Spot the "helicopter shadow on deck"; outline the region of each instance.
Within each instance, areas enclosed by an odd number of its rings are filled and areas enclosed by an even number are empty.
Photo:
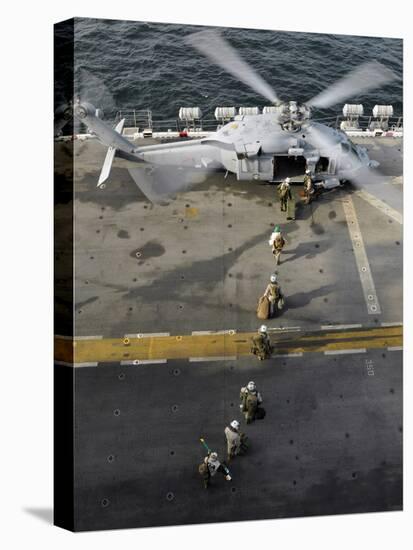
[[[193,294],[186,298],[184,293],[188,291],[188,286],[199,285],[202,287],[202,292],[206,297],[218,284],[223,282],[223,278],[236,263],[241,255],[265,240],[268,234],[268,229],[251,238],[234,250],[221,256],[217,256],[207,260],[202,260],[191,262],[190,265],[179,265],[171,271],[169,271],[156,280],[128,291],[123,297],[128,300],[140,298],[145,302],[155,302],[159,300],[159,295],[164,292],[168,297],[170,301],[178,300],[182,302],[187,302],[193,305],[197,305],[196,297]],[[204,297],[198,304],[208,306]],[[171,280],[175,281],[171,288]],[[215,307],[220,308],[219,304]]]

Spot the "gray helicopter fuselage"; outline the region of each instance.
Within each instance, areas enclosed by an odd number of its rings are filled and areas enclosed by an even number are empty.
[[[355,154],[361,165],[369,166],[369,157],[364,149],[353,144],[344,132],[307,119],[302,121],[282,121],[277,114],[272,113],[238,116],[207,137],[178,142],[137,147],[101,119],[97,110],[89,103],[75,104],[74,113],[103,144],[114,150],[125,153],[139,162],[146,162],[152,165],[178,167],[204,170],[221,170],[234,173],[238,180],[257,180],[266,181],[274,179],[276,158],[281,157],[295,159],[303,157],[307,167],[320,179],[334,176],[340,171],[340,178],[350,179],[355,166],[345,163],[349,151]],[[322,165],[318,165],[322,156],[326,160]]]
[[[273,178],[274,170],[274,158],[279,157],[304,158],[308,167],[314,172],[321,157],[329,159],[325,175],[333,175],[341,166],[343,153],[352,148],[362,163],[367,164],[369,160],[360,147],[355,147],[345,133],[316,122],[305,121],[291,130],[286,130],[275,114],[269,113],[260,115],[238,116],[209,137],[176,143],[155,145],[137,148],[134,152],[139,159],[153,164],[201,168],[222,169],[234,173],[239,180],[253,179],[266,181]],[[323,178],[323,171],[318,169],[319,176]]]

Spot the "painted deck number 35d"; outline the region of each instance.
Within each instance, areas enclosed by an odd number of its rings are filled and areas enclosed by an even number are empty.
[[[367,374],[370,376],[374,376],[374,365],[373,360],[369,359],[366,359],[366,364]]]

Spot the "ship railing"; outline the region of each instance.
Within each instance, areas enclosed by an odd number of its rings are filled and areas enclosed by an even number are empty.
[[[382,129],[388,131],[403,131],[403,117],[401,116],[380,117],[368,116],[364,115],[352,120],[340,115],[335,117],[334,128],[340,129],[342,122],[347,122],[348,126],[353,126],[357,129],[367,131],[377,129]]]
[[[134,109],[127,109],[118,110],[115,117],[115,123],[119,122],[121,119],[125,119],[125,128],[147,128],[152,129],[153,125],[152,115],[152,111],[149,109],[144,109],[140,110]]]
[[[141,132],[146,129],[150,129],[154,132],[180,132],[187,131],[194,132],[198,131],[211,132],[216,131],[222,125],[230,121],[230,119],[226,120],[218,121],[214,118],[206,118],[190,120],[170,119],[165,119],[153,117],[151,109],[142,109],[140,110],[127,108],[117,111],[115,119],[115,124],[124,117],[125,121],[125,128],[132,128]],[[360,116],[351,120],[341,115],[330,115],[332,116],[314,117],[312,120],[340,130],[342,122],[347,122],[347,129],[353,129],[363,131],[381,128],[381,126],[388,131],[403,131],[403,116],[397,116],[386,117],[381,119],[373,116]]]
[[[137,131],[141,131],[149,129],[155,132],[182,132],[186,130],[193,131],[216,131],[219,124],[216,119],[196,119],[186,120],[157,118],[152,116],[152,111],[148,109],[139,110],[135,109],[123,109],[117,111],[114,124],[125,118],[125,128],[133,128]]]

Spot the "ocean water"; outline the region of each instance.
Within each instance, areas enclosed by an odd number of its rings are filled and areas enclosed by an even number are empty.
[[[183,42],[186,35],[206,27],[170,24],[91,19],[77,19],[75,26],[75,76],[88,90],[88,96],[111,117],[118,108],[152,109],[154,119],[176,119],[180,106],[200,106],[206,118],[212,118],[215,106],[249,105],[262,107],[269,102],[263,98]],[[353,68],[368,60],[378,60],[398,74],[399,80],[361,96],[348,97],[348,103],[364,103],[365,113],[369,115],[374,104],[393,104],[396,114],[402,114],[402,91],[403,45],[401,39],[229,28],[222,28],[222,34],[272,87],[282,100],[307,101]],[[315,116],[331,116],[341,113],[343,102],[331,108],[316,112]],[[88,83],[80,69],[85,69],[94,76]]]

